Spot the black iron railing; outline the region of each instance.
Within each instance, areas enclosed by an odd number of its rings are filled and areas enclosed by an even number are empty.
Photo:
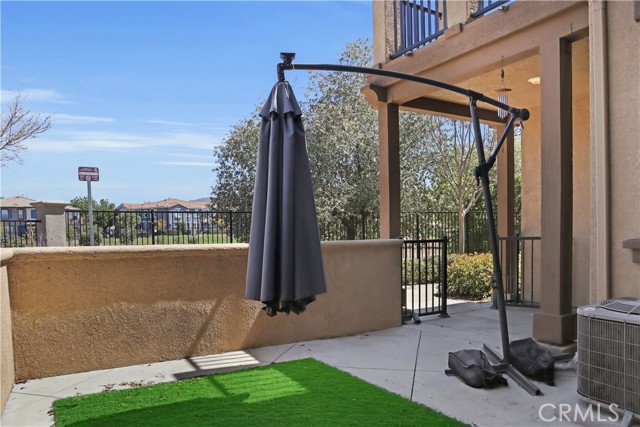
[[[504,279],[505,302],[509,304],[527,306],[539,306],[539,297],[538,293],[539,289],[539,271],[535,271],[539,263],[538,259],[540,255],[540,237],[528,237],[515,235],[517,236],[499,237],[499,251]]]
[[[143,245],[166,244],[200,244],[245,243],[249,241],[249,232],[251,220],[251,212],[221,211],[159,211],[94,211],[94,245]],[[76,212],[67,212],[67,240],[69,246],[85,246],[90,244],[88,211],[78,211]]]
[[[38,228],[39,220],[1,220],[0,239],[0,247],[25,247],[40,246],[44,244],[39,240]]]
[[[319,214],[318,219],[318,224],[320,236],[322,241],[347,240],[353,240],[357,239],[361,240],[374,239],[379,239],[379,228],[380,220],[378,212],[360,212],[356,213],[350,212],[333,212],[325,214]]]
[[[438,239],[404,240],[402,251],[402,277],[401,281],[402,291],[402,310],[403,318],[417,321],[420,316],[435,314],[439,314],[443,317],[447,317],[447,246],[448,240],[446,236]]]
[[[478,8],[475,12],[470,15],[471,18],[476,18],[487,14],[495,10],[500,7],[505,6],[513,2],[515,0],[479,0],[478,3]]]
[[[394,25],[395,31],[394,35],[396,43],[396,52],[391,55],[391,59],[398,57],[430,42],[442,35],[447,27],[447,22],[446,1],[438,0],[399,0],[394,2]]]
[[[94,211],[94,245],[130,245],[249,243],[251,212],[241,211],[165,211],[148,210],[144,211]],[[318,223],[321,241],[379,239],[380,220],[378,212],[360,212],[356,213],[335,211],[327,213],[319,212]],[[401,235],[410,240],[435,239],[446,234],[449,238],[448,253],[459,252],[459,233],[458,212],[401,212]],[[465,252],[487,252],[489,245],[487,237],[486,215],[485,211],[470,211],[465,218]],[[86,246],[90,244],[89,220],[87,211],[70,211],[66,213],[67,229],[67,241],[69,246]]]
[[[447,0],[395,0],[394,5],[394,44],[396,51],[389,58],[394,59],[410,52],[435,40],[443,34],[448,27],[447,10]],[[488,14],[515,1],[513,0],[479,0],[475,12],[471,13],[469,17],[474,19]]]

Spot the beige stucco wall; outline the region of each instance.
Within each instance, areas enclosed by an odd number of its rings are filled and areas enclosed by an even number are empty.
[[[322,244],[328,290],[301,315],[267,317],[261,309],[261,304],[243,299],[248,249],[246,245],[218,245],[137,247],[51,248],[16,249],[8,265],[14,341],[16,379],[42,377],[209,354],[290,342],[347,335],[401,325],[400,300],[400,240],[329,242]]]
[[[10,259],[13,252],[9,249],[2,249],[0,256],[2,260],[2,264],[0,268],[0,414],[3,411],[7,401],[15,380],[14,371],[14,364],[11,321],[11,311],[9,301],[9,293],[7,273],[7,269],[4,264],[5,260]]]
[[[608,1],[607,5],[608,9],[608,20],[609,70],[610,168],[611,236],[610,240],[611,252],[611,297],[640,296],[640,264],[632,262],[631,250],[622,248],[622,240],[640,237],[640,57],[640,23],[634,20],[633,1]]]

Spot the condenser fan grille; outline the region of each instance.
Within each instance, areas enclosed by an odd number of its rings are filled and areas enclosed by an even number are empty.
[[[640,299],[635,299],[638,303],[634,304],[633,299],[624,299],[627,301],[613,300],[605,301],[599,305],[583,307],[578,310],[578,392],[585,397],[608,404],[614,403],[620,408],[639,414],[640,410],[640,319],[632,313],[640,304]],[[622,312],[621,304],[630,306]]]

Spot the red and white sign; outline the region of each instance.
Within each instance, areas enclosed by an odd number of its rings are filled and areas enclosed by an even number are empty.
[[[79,167],[78,170],[78,177],[80,181],[99,181],[99,168],[95,167]]]

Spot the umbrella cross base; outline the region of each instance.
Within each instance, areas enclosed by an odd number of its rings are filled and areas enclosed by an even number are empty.
[[[511,364],[505,363],[501,359],[497,351],[486,344],[483,344],[483,350],[495,361],[500,362],[492,367],[499,373],[504,373],[532,396],[537,396],[543,394],[541,390],[513,366]]]

